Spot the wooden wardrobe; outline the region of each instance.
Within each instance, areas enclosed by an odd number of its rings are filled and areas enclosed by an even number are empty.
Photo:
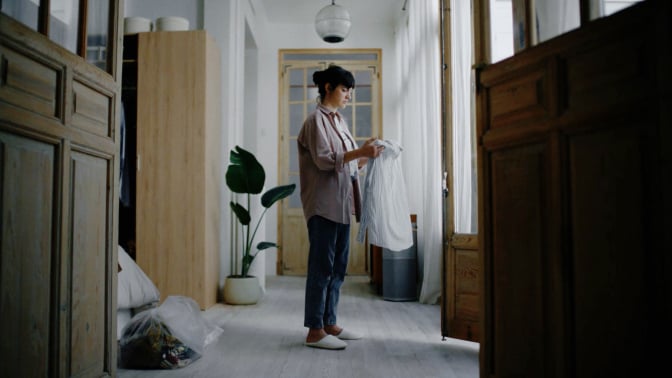
[[[121,222],[132,222],[134,229],[136,262],[157,286],[163,299],[173,294],[193,298],[204,310],[217,302],[219,275],[220,225],[220,189],[223,184],[220,121],[220,53],[213,39],[203,30],[191,31],[149,32],[125,37],[124,80],[125,105],[132,113],[127,118],[133,123],[127,128],[137,136],[137,144],[135,160],[135,182],[134,219],[123,218]],[[126,103],[127,99],[138,103]]]
[[[672,53],[671,4],[667,1],[648,0],[544,43],[484,69],[480,76],[478,134],[480,228],[483,277],[483,337],[481,347],[481,377],[651,377],[667,370],[670,309],[672,305],[670,207],[672,95]]]
[[[116,376],[117,228],[120,81],[121,75],[121,33],[118,28],[123,12],[121,1],[89,2],[91,13],[78,2],[72,3],[83,16],[70,19],[70,23],[49,14],[49,2],[11,2],[0,14],[0,334],[0,377],[93,377]],[[55,42],[65,28],[77,35],[75,47]],[[88,46],[103,52],[102,59],[90,56]],[[103,34],[90,32],[97,25]]]

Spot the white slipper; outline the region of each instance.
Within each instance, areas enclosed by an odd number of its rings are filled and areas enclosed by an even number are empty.
[[[348,345],[344,341],[340,340],[336,337],[331,335],[328,335],[318,341],[314,342],[305,342],[305,345],[311,347],[324,349],[337,350],[344,349]]]
[[[357,340],[362,338],[363,336],[362,335],[352,331],[347,330],[343,328],[340,333],[335,336],[339,339],[344,340]]]

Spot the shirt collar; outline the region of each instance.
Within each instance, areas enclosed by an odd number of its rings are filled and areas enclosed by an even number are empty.
[[[339,119],[339,121],[341,120],[341,116],[339,112],[337,111],[333,112],[328,109],[328,108],[321,104],[318,104],[317,107],[325,116],[332,116],[332,115]]]

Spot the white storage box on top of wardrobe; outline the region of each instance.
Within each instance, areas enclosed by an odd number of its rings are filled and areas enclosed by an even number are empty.
[[[189,29],[189,22],[186,18],[180,17],[166,16],[168,17],[161,17],[156,20],[154,25],[156,31],[185,31]]]

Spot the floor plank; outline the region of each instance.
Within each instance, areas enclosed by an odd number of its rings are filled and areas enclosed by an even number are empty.
[[[272,276],[266,279],[267,290],[262,300],[255,305],[245,306],[216,305],[204,312],[205,316],[221,327],[224,331],[217,341],[210,345],[200,359],[181,369],[169,370],[118,370],[118,377],[197,377],[201,378],[230,377],[263,377],[296,378],[301,377],[368,378],[372,377],[401,378],[414,377],[477,378],[479,344],[450,338],[442,339],[440,329],[440,309],[438,305],[426,305],[415,302],[394,302],[384,300],[375,294],[368,278],[363,276],[348,276],[343,286],[339,308],[339,324],[365,334],[363,339],[348,342],[348,347],[340,352],[310,348],[303,346],[306,330],[303,326],[304,277]]]

